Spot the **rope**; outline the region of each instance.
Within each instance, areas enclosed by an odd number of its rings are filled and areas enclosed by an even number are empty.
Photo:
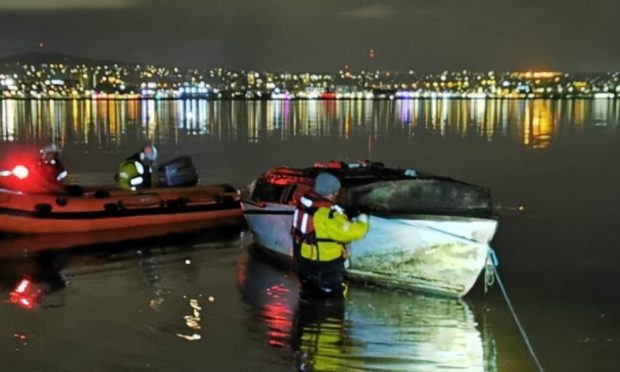
[[[444,230],[431,226],[418,223],[412,220],[408,220],[408,223],[398,219],[388,218],[373,215],[371,214],[372,217],[379,218],[389,221],[392,223],[399,224],[411,227],[423,228],[450,236],[458,240],[479,244],[485,244],[470,238],[469,238]],[[369,221],[369,227],[370,225],[370,219]]]
[[[487,293],[489,288],[493,286],[494,285],[496,280],[495,278],[495,274],[493,269],[493,265],[490,262],[488,258],[486,264],[485,262],[484,283],[484,290],[485,296]]]
[[[497,256],[493,248],[489,246],[489,249],[485,266],[485,294],[488,288],[496,282],[499,284],[501,291],[518,328],[531,356],[540,372],[544,372],[544,369],[534,351],[528,336],[517,315],[497,270],[499,263]],[[390,221],[411,226],[425,228],[435,231],[440,232],[458,239],[475,243],[480,243],[472,239],[469,239],[459,235],[429,226],[420,224],[403,222],[396,220],[392,220]]]
[[[489,247],[489,249],[486,260],[485,264],[484,279],[484,290],[485,296],[489,288],[493,286],[496,280],[494,268],[498,266],[499,262],[497,257],[493,249]]]
[[[502,281],[496,268],[497,264],[497,258],[494,250],[489,246],[489,255],[488,259],[494,264],[487,266],[493,274],[494,280],[496,280],[499,286],[505,300],[512,315],[531,356],[540,372],[544,372],[544,369],[534,351],[530,341],[525,330],[520,321],[512,304]],[[486,273],[485,275],[485,286],[486,284]]]

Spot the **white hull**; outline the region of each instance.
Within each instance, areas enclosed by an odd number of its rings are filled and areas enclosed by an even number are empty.
[[[417,289],[455,296],[464,296],[475,283],[484,266],[491,240],[497,227],[497,220],[463,217],[429,216],[409,216],[401,218],[384,218],[371,215],[369,223],[369,231],[363,239],[351,243],[351,256],[347,270],[347,274],[352,277],[387,286]],[[275,203],[241,203],[245,216],[257,242],[272,252],[292,258],[292,243],[290,232],[294,207]]]

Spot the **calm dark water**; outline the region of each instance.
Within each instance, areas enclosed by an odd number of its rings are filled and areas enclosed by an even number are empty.
[[[608,371],[620,369],[620,288],[620,251],[616,237],[620,215],[620,102],[611,100],[533,101],[486,101],[482,100],[366,102],[325,101],[313,102],[99,101],[0,101],[0,151],[4,156],[17,146],[33,146],[52,141],[63,145],[65,163],[78,182],[110,182],[119,161],[149,140],[159,145],[163,159],[180,154],[193,155],[203,182],[228,182],[240,187],[265,169],[277,165],[305,166],[315,161],[373,159],[391,166],[412,167],[490,186],[502,220],[493,244],[500,257],[500,273],[535,349],[547,371]],[[0,303],[0,354],[4,371],[153,370],[406,370],[527,371],[536,369],[496,287],[486,297],[480,284],[462,301],[353,285],[348,299],[342,304],[298,302],[296,278],[286,267],[276,266],[254,252],[250,234],[239,229],[61,251],[21,252],[19,241],[0,239],[0,297],[5,299],[23,274],[33,277],[47,293],[38,307],[30,312],[7,302]]]

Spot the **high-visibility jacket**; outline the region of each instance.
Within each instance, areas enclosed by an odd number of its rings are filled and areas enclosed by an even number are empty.
[[[294,214],[292,232],[295,249],[299,249],[299,255],[303,258],[310,260],[324,262],[330,261],[347,256],[346,244],[363,237],[367,231],[368,223],[360,221],[351,221],[340,207],[336,205],[331,205],[324,200],[316,198],[310,195],[305,195],[300,200]]]
[[[132,156],[123,161],[120,165],[117,177],[119,188],[126,190],[135,190],[139,188],[146,188],[151,186],[151,176],[152,170],[150,165],[143,161],[140,153]]]

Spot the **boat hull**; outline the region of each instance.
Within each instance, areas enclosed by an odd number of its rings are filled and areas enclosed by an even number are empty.
[[[369,230],[363,239],[350,243],[351,256],[348,263],[347,273],[349,277],[391,287],[414,289],[460,297],[465,295],[474,285],[484,266],[489,248],[488,242],[492,239],[497,227],[497,221],[492,219],[418,215],[385,217],[370,215]],[[257,242],[269,251],[292,258],[292,242],[289,231],[292,224],[293,206],[275,203],[264,203],[242,202],[244,214]]]
[[[78,195],[23,194],[0,189],[0,231],[17,234],[49,234],[106,231],[157,226],[188,224],[210,220],[226,220],[237,219],[238,223],[242,223],[242,215],[237,195],[230,187],[220,186],[199,186],[186,188],[153,189],[137,192],[99,189]]]

